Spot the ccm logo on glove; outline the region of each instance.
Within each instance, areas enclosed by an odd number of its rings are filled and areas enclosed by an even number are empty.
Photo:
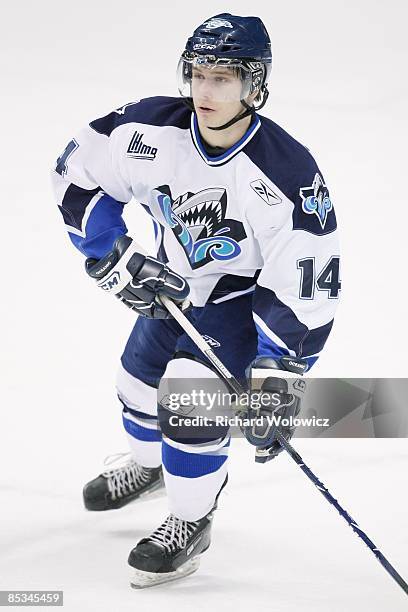
[[[103,290],[109,291],[119,284],[120,278],[120,273],[118,272],[114,272],[103,284],[99,285]]]
[[[86,259],[85,265],[87,273],[96,280],[98,286],[105,291],[111,292],[127,306],[143,316],[150,318],[171,318],[170,314],[160,301],[160,295],[164,295],[174,301],[185,312],[191,305],[187,298],[190,290],[187,281],[182,277],[173,271],[165,264],[150,256],[146,256],[139,251],[143,250],[128,236],[124,235],[116,240],[111,251],[99,261],[91,258]]]

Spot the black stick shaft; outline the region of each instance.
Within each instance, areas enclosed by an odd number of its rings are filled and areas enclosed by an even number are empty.
[[[352,518],[342,507],[323,484],[305,463],[299,454],[284,437],[278,430],[278,440],[281,445],[323,495],[329,503],[333,505],[354,531],[365,543],[374,554],[384,568],[403,590],[408,596],[408,585],[405,581],[367,535]],[[240,395],[247,392],[246,391],[218,358],[212,350],[176,305],[169,300],[164,301],[164,303],[174,317],[203,353],[216,368],[220,375],[232,392]]]
[[[408,585],[405,581],[367,535],[359,526],[356,522],[331,494],[325,486],[305,463],[299,454],[284,437],[279,431],[278,438],[280,443],[283,447],[322,494],[326,499],[330,503],[336,508],[339,513],[346,521],[357,535],[361,538],[374,554],[383,567],[405,592],[408,596]]]

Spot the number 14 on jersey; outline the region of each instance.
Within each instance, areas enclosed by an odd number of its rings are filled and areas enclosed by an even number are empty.
[[[328,263],[324,267],[321,271],[316,270],[315,258],[311,257],[302,259],[297,261],[297,268],[301,271],[300,290],[299,295],[300,299],[314,299],[316,289],[320,291],[328,291],[328,299],[337,299],[341,288],[341,282],[339,278],[339,256],[332,256]]]

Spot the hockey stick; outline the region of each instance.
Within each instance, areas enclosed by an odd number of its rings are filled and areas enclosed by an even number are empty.
[[[332,504],[353,530],[365,543],[388,573],[404,591],[408,596],[408,585],[405,581],[367,535],[359,526],[356,522],[332,495],[324,485],[305,463],[299,454],[284,437],[279,431],[277,431],[278,441],[330,504]],[[184,330],[217,370],[222,378],[233,392],[239,395],[246,393],[246,391],[218,358],[206,342],[195,328],[174,302],[164,296],[159,296],[164,305]]]

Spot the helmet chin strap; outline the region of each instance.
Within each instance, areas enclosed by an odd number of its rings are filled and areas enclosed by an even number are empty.
[[[226,123],[222,125],[217,127],[213,127],[207,126],[210,130],[218,131],[223,130],[228,128],[239,121],[251,115],[253,116],[255,114],[255,110],[254,106],[248,105],[245,100],[241,100],[241,104],[245,107],[245,111],[242,113],[238,113],[236,116]]]
[[[254,116],[255,112],[261,109],[265,105],[269,95],[269,92],[266,85],[263,86],[263,97],[261,103],[257,107],[248,105],[246,101],[242,99],[241,104],[247,109],[241,114],[238,113],[234,118],[225,124],[221,126],[217,127],[207,127],[209,129],[217,131],[225,129],[229,127],[244,118],[251,115]],[[194,108],[193,104],[192,102],[193,110]]]
[[[241,104],[247,109],[242,113],[238,113],[235,117],[225,124],[221,126],[215,127],[208,127],[208,129],[218,131],[226,129],[237,122],[246,117],[250,115],[254,115],[256,110],[254,106],[251,106],[246,103],[245,100],[241,100]],[[187,105],[189,109],[195,112],[194,104],[192,98],[184,98],[183,96],[182,101]]]
[[[214,127],[208,126],[208,129],[218,131],[226,129],[237,122],[251,115],[253,116],[257,110],[260,110],[265,104],[269,96],[269,92],[266,85],[263,90],[264,95],[261,104],[257,107],[248,105],[246,101],[242,99],[240,102],[244,106],[245,110],[242,114],[239,113],[232,119],[228,122],[220,126]],[[195,112],[194,104],[192,98],[183,98],[182,99],[185,104],[194,112]]]

